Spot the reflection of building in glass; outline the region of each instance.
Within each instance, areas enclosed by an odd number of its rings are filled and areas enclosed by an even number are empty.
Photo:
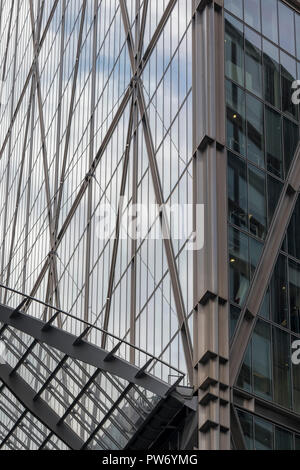
[[[0,193],[0,340],[6,344],[8,365],[0,366],[0,437],[3,448],[127,448],[189,448],[212,449],[245,448],[300,448],[300,369],[291,362],[291,343],[300,337],[300,245],[298,192],[300,183],[299,132],[299,107],[292,103],[293,82],[300,78],[300,12],[297,0],[161,0],[57,0],[53,2],[26,0],[0,0]],[[192,233],[197,231],[196,212],[190,209],[188,229],[179,241],[165,209],[150,216],[150,206],[205,204],[205,241],[203,250],[191,250]],[[120,236],[119,216],[135,204],[143,205],[143,237],[137,240]],[[110,237],[102,238],[104,204],[114,208]],[[153,233],[163,234],[168,227],[170,237],[154,239]],[[115,365],[124,360],[125,376]],[[104,362],[95,364],[97,354],[103,354]],[[71,342],[67,351],[60,340]],[[62,423],[60,435],[54,425]],[[44,418],[50,412],[52,423]],[[35,413],[34,402],[41,407]]]

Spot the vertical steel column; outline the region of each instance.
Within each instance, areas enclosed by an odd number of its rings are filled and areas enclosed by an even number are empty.
[[[193,199],[195,204],[204,204],[205,208],[204,230],[205,234],[204,249],[194,252],[194,365],[195,369],[194,384],[198,393],[199,409],[198,413],[199,441],[199,449],[230,449],[230,431],[229,348],[228,314],[227,243],[226,165],[225,140],[224,56],[223,0],[195,0],[193,19],[193,143],[194,151],[193,174]],[[197,228],[196,208],[194,208],[194,232]]]

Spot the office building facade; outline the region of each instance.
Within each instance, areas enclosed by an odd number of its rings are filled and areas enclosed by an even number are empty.
[[[0,0],[0,72],[1,76],[0,145],[0,448],[5,449],[257,449],[300,449],[300,367],[294,357],[300,335],[300,202],[298,198],[300,182],[298,80],[300,76],[300,9],[298,0],[15,0]]]

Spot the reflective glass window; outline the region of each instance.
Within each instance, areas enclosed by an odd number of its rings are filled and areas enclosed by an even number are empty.
[[[265,174],[251,165],[249,165],[249,171],[248,169],[249,177],[249,218],[250,232],[256,236],[260,238],[264,238],[266,234],[267,221],[266,198],[266,191]]]
[[[248,90],[261,97],[262,95],[262,63],[261,40],[261,36],[250,29],[246,27],[245,32],[245,36],[246,40],[245,45],[245,67],[246,87]]]
[[[276,427],[275,434],[275,449],[278,450],[293,450],[293,438],[292,433],[288,431],[281,428]]]
[[[244,39],[243,24],[231,16],[226,14],[225,17],[225,58],[226,56],[225,65],[225,72],[227,77],[233,80],[242,85],[244,84]]]
[[[268,175],[268,225],[270,226],[271,223],[276,209],[278,204],[279,200],[283,187],[283,183],[270,175]]]
[[[287,291],[287,274],[286,257],[282,255],[279,255],[274,271],[270,286],[271,302],[271,308],[272,318],[274,322],[286,327],[288,326],[288,314]]]
[[[271,104],[279,109],[281,106],[281,98],[280,76],[279,53],[279,49],[272,44],[268,40],[263,40],[263,59],[264,81],[264,96],[265,100]]]
[[[296,13],[295,14],[295,19],[296,35],[296,39],[297,57],[299,61],[300,59],[300,15]]]
[[[289,263],[289,295],[290,305],[291,327],[292,331],[300,334],[300,265],[290,260]]]
[[[293,213],[288,230],[287,234],[288,236],[288,253],[296,258],[300,259],[300,199],[299,197]]]
[[[234,334],[236,328],[240,315],[241,310],[238,308],[232,305],[230,307],[230,337],[232,338]]]
[[[253,362],[253,392],[266,399],[272,399],[272,389],[271,366],[271,329],[269,324],[261,320],[258,320],[255,329],[252,340]]]
[[[245,120],[245,93],[238,87],[233,83],[229,81],[226,81],[226,90],[227,112],[227,146],[231,149],[245,156],[245,128],[246,127]]]
[[[294,13],[292,9],[285,5],[281,2],[279,2],[279,33],[280,45],[283,49],[287,50],[290,54],[295,55],[295,32],[294,17]]]
[[[284,151],[285,165],[286,175],[287,175],[297,147],[299,140],[299,129],[297,125],[293,122],[286,118],[283,118],[283,125],[284,147]]]
[[[277,6],[277,1],[271,0],[264,0],[261,2],[262,12],[262,31],[264,36],[265,36],[274,42],[278,44],[278,29]]]
[[[266,295],[265,293],[264,299],[260,308],[259,315],[264,318],[267,319],[271,318],[270,317],[270,293],[268,288]]]
[[[295,91],[292,87],[293,82],[297,79],[296,65],[296,61],[285,53],[281,52],[280,54],[281,60],[281,77],[282,99],[282,111],[287,114],[291,115],[292,117],[297,118],[298,116],[298,105],[293,104],[292,95]]]
[[[272,173],[279,177],[283,177],[283,168],[282,145],[282,130],[281,117],[279,113],[270,108],[266,107],[265,113],[266,125],[266,148],[267,162],[268,170]]]
[[[244,5],[245,13],[244,11],[245,18],[245,22],[252,27],[259,31],[261,30],[261,15],[260,4],[260,0],[244,0]]]
[[[248,160],[250,160],[260,167],[264,168],[264,113],[263,104],[252,96],[247,94],[246,98],[247,120],[247,152]]]
[[[230,295],[231,299],[234,303],[242,305],[244,303],[248,290],[250,277],[249,260],[248,236],[230,227],[229,232],[229,245],[230,279]]]
[[[237,386],[247,391],[252,391],[252,346],[251,348],[252,342],[250,342],[249,346],[248,346],[240,373],[237,382]]]
[[[239,0],[225,0],[224,3],[225,8],[230,11],[241,19],[243,19],[243,1]]]
[[[247,191],[247,173],[246,162],[229,152],[228,155],[228,200],[229,220],[234,224],[241,227],[247,227],[247,214],[248,210],[247,203],[248,196]]]
[[[273,425],[264,420],[257,417],[255,417],[255,449],[258,450],[272,450],[273,448]]]
[[[289,334],[277,328],[273,328],[273,366],[274,388],[274,401],[287,408],[291,408],[291,378],[290,355],[290,339]]]
[[[251,237],[250,236],[249,243],[249,247],[250,267],[250,276],[251,280],[253,279],[257,266],[260,260],[263,248],[263,244]]]
[[[249,450],[253,450],[253,422],[253,418],[250,414],[239,410],[238,415],[242,429],[247,449]]]

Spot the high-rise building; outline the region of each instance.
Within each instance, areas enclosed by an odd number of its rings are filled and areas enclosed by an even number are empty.
[[[0,0],[0,421],[0,449],[156,449],[300,449],[300,201],[299,92],[300,66],[300,1],[294,0],[52,0]]]

